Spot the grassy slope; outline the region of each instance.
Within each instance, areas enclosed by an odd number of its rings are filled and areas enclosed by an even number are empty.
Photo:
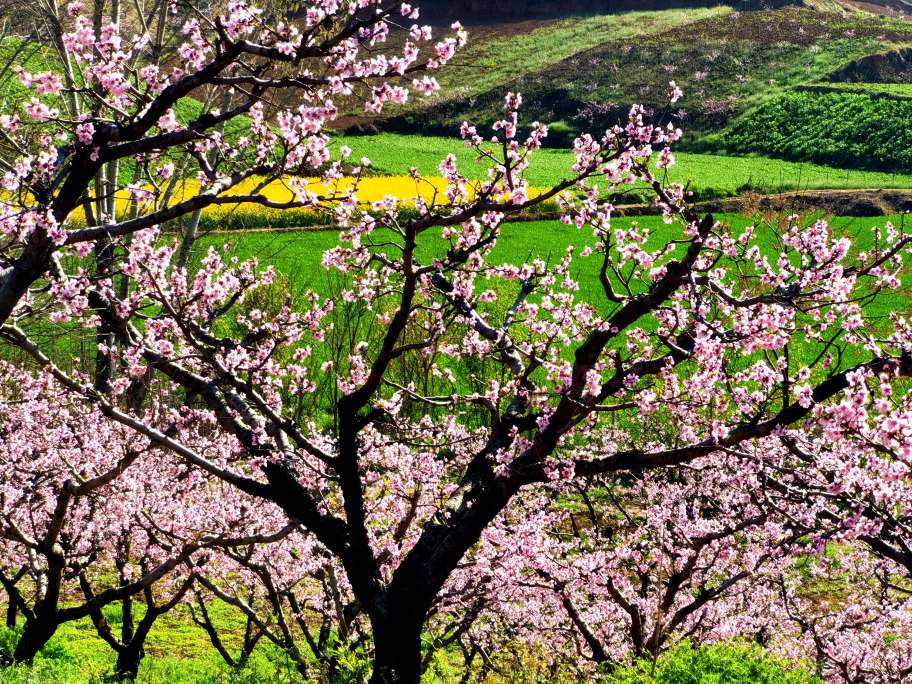
[[[404,129],[426,127],[451,128],[465,118],[488,122],[497,115],[504,90],[521,90],[527,98],[527,115],[547,121],[563,120],[570,128],[587,128],[586,121],[575,117],[590,103],[596,103],[602,118],[617,117],[634,101],[658,106],[664,102],[667,81],[674,79],[686,89],[682,106],[689,112],[684,124],[695,139],[700,131],[713,130],[742,113],[795,86],[821,80],[846,63],[863,56],[889,50],[912,39],[912,23],[855,12],[826,12],[808,8],[793,7],[774,11],[727,13],[723,11],[706,18],[684,11],[681,22],[663,31],[645,31],[635,36],[622,34],[589,48],[589,42],[571,56],[544,68],[537,67],[537,52],[547,52],[552,27],[547,26],[526,36],[528,67],[514,67],[515,60],[486,47],[484,36],[474,50],[491,58],[488,68],[493,74],[516,68],[515,78],[479,94],[474,71],[451,70],[446,82],[451,90],[472,94],[436,103],[391,123]]]
[[[876,188],[912,188],[912,175],[907,175],[839,169],[811,164],[792,163],[760,157],[722,157],[714,155],[681,153],[676,155],[678,162],[670,171],[670,180],[690,183],[697,194],[732,195],[745,186],[769,192],[803,189]],[[386,174],[404,174],[414,166],[424,175],[439,175],[438,164],[450,152],[457,154],[462,172],[474,178],[484,177],[487,167],[476,160],[471,151],[465,149],[457,139],[443,137],[388,134],[349,137],[344,140],[354,151],[354,158],[369,156],[376,171]],[[556,182],[565,176],[572,162],[572,154],[566,150],[545,149],[537,153],[527,176],[533,186],[542,187]]]
[[[13,66],[18,65],[22,66],[25,71],[32,73],[42,72],[50,69],[54,58],[44,46],[23,43],[19,38],[8,38],[0,42],[0,112],[11,113],[22,99],[25,93],[25,89],[12,71]]]
[[[517,30],[506,37],[496,30],[482,32],[476,41],[470,31],[470,42],[449,67],[437,76],[443,88],[439,101],[459,99],[475,96],[508,83],[521,74],[531,74],[607,42],[653,35],[706,18],[728,14],[731,10],[725,7],[649,12],[631,12],[622,14],[566,19],[546,23],[528,32]]]

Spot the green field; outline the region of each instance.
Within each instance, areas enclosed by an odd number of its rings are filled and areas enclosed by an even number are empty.
[[[323,251],[339,243],[336,231],[305,231],[280,233],[260,232],[207,234],[196,244],[199,250],[224,246],[227,239],[230,251],[242,259],[257,257],[262,264],[273,264],[280,275],[280,297],[267,296],[264,301],[274,303],[287,297],[293,302],[299,301],[305,291],[312,290],[326,298],[341,302],[340,293],[348,286],[346,277],[325,271],[320,264]],[[530,221],[505,224],[488,263],[521,264],[537,257],[553,264],[565,256],[568,246],[573,246],[576,256],[569,275],[579,283],[575,298],[592,304],[606,316],[613,307],[606,299],[599,278],[601,259],[596,253],[588,257],[579,256],[583,247],[595,245],[591,230],[567,226],[556,221]],[[871,218],[835,217],[830,222],[835,234],[851,237],[856,251],[869,250],[872,245],[872,226],[881,226],[890,219],[899,228],[908,230],[906,216]],[[902,278],[906,289],[883,293],[865,307],[865,320],[875,329],[879,329],[892,312],[907,310],[912,289],[912,274],[906,273]],[[493,279],[478,281],[477,291],[492,290],[497,297],[494,301],[480,306],[481,313],[493,320],[501,320],[516,297],[518,284]],[[650,229],[652,234],[646,244],[646,249],[659,250],[670,238],[681,239],[680,225],[665,225],[660,217],[616,218],[611,224],[617,229],[624,229],[635,223]],[[736,232],[748,225],[755,225],[761,251],[774,262],[778,253],[776,227],[739,215],[718,215],[717,219],[729,224]],[[417,249],[418,263],[429,263],[434,256],[443,256],[448,243],[431,233],[424,236]],[[796,363],[811,363],[821,349],[818,345],[795,346],[793,352]],[[847,364],[862,362],[865,358],[862,352],[851,352],[841,360]],[[636,324],[648,332],[658,325],[656,318],[647,317]],[[317,349],[313,361],[316,365],[324,361],[325,349]],[[309,397],[315,411],[321,410],[318,395]],[[633,292],[645,290],[645,283],[633,282]],[[386,236],[377,234],[377,242],[386,242]],[[461,379],[463,369],[455,367],[454,371]],[[817,217],[809,216],[803,220],[811,222]],[[569,356],[573,352],[568,348],[563,351]]]
[[[201,255],[212,246],[221,249],[227,242],[232,252],[242,259],[256,257],[261,263],[274,265],[277,271],[286,276],[294,291],[312,289],[321,294],[330,294],[332,284],[320,263],[324,251],[338,244],[338,233],[333,230],[306,230],[283,232],[211,232],[201,237],[194,248]],[[569,244],[579,253],[587,245],[594,245],[590,228],[579,229],[554,221],[529,221],[505,224],[489,260],[496,263],[519,263],[537,257],[554,262],[564,255]],[[857,239],[859,248],[865,248],[870,239],[870,227],[892,221],[899,227],[908,222],[905,216],[871,218],[837,217],[830,219],[835,232]],[[598,275],[598,256],[577,259],[573,272],[580,285],[579,296],[595,303],[604,299]],[[615,228],[623,229],[634,223],[650,228],[653,232],[649,246],[654,249],[674,231],[676,236],[680,229],[676,226],[669,227],[657,216],[615,218],[612,223]],[[418,258],[426,262],[447,244],[441,239],[428,236],[419,247]],[[757,223],[753,218],[732,214],[723,214],[715,217],[737,229]]]
[[[743,157],[708,154],[676,153],[677,164],[669,170],[668,181],[690,183],[697,197],[727,197],[748,190],[766,193],[809,189],[912,188],[912,175],[843,169],[808,163],[794,163],[763,157]],[[338,140],[352,147],[356,159],[366,155],[371,159],[375,172],[390,175],[406,174],[412,166],[424,175],[439,175],[439,163],[449,153],[455,153],[463,173],[472,178],[484,178],[487,174],[487,165],[479,162],[473,151],[464,148],[458,138],[384,133],[372,136],[349,136]],[[536,152],[526,177],[534,187],[545,187],[567,177],[572,161],[572,152],[561,149],[546,149]]]
[[[284,682],[301,682],[295,676],[286,656],[277,648],[264,642],[255,651],[247,668],[241,673],[233,673],[214,650],[205,632],[194,624],[187,609],[181,606],[157,621],[146,642],[146,657],[142,660],[137,681],[147,684],[270,684]],[[24,666],[0,668],[0,684],[99,684],[111,680],[115,657],[109,646],[102,641],[89,619],[63,624],[30,668]],[[225,630],[228,648],[234,651],[239,645],[244,626],[241,618],[216,602],[209,607],[219,627]],[[110,606],[103,611],[106,618],[115,630],[119,630],[121,619],[120,607]],[[5,628],[0,628],[0,648],[5,648],[10,634]]]
[[[38,72],[50,69],[54,59],[48,55],[48,51],[44,46],[26,43],[16,38],[6,38],[0,41],[0,105],[4,113],[9,113],[23,98],[26,91],[13,71],[14,65],[19,65],[29,72]]]
[[[301,678],[277,647],[262,643],[258,645],[246,667],[236,672],[219,661],[203,632],[191,624],[190,617],[179,608],[174,614],[164,617],[148,636],[146,652],[136,680],[137,684],[302,684],[319,680]],[[804,663],[788,663],[772,657],[755,644],[723,643],[695,648],[685,641],[655,661],[647,660],[617,668],[611,673],[592,680],[601,684],[697,684],[711,681],[732,684],[821,684]],[[32,667],[21,666],[0,668],[0,684],[99,684],[116,681],[111,677],[114,661],[113,652],[96,634],[88,620],[64,625],[36,659]],[[525,660],[520,652],[519,658],[507,656],[512,677],[507,677],[505,669],[484,679],[485,684],[540,681],[555,684],[570,684],[575,678],[537,671],[533,658]],[[445,659],[426,673],[423,682],[456,684],[462,675],[458,658]],[[356,684],[365,681],[364,660],[343,661],[342,670],[332,684]],[[119,624],[118,611],[106,611],[106,616],[115,627]],[[223,627],[232,625],[232,616],[222,614]],[[226,644],[230,649],[235,646],[230,637]],[[239,623],[235,628],[240,632],[244,629]],[[221,611],[215,603],[212,609]]]

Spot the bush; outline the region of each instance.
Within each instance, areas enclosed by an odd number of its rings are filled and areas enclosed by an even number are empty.
[[[693,647],[690,643],[684,642],[660,659],[655,665],[650,661],[641,661],[632,666],[616,670],[604,679],[604,684],[818,684],[819,679],[800,669],[790,668],[787,664],[772,657],[759,646],[736,644],[717,644],[710,646]]]

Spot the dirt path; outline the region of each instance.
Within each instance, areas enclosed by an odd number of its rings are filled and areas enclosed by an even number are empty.
[[[789,192],[773,195],[746,195],[736,198],[706,202],[701,204],[701,208],[716,212],[759,213],[771,212],[806,213],[812,211],[822,211],[831,215],[868,217],[906,213],[912,211],[912,190],[900,189],[883,189],[881,190],[824,190]]]

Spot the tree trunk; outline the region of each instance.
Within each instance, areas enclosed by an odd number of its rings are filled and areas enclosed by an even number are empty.
[[[56,631],[58,624],[55,620],[37,616],[36,619],[27,621],[23,632],[16,646],[13,656],[15,662],[30,664],[38,653],[47,643]]]
[[[115,677],[119,680],[135,680],[138,674],[139,667],[144,654],[143,643],[135,643],[135,640],[119,650],[115,665]]]
[[[388,615],[385,620],[372,619],[375,650],[371,684],[419,684],[421,677],[421,641],[422,621],[410,615]]]

